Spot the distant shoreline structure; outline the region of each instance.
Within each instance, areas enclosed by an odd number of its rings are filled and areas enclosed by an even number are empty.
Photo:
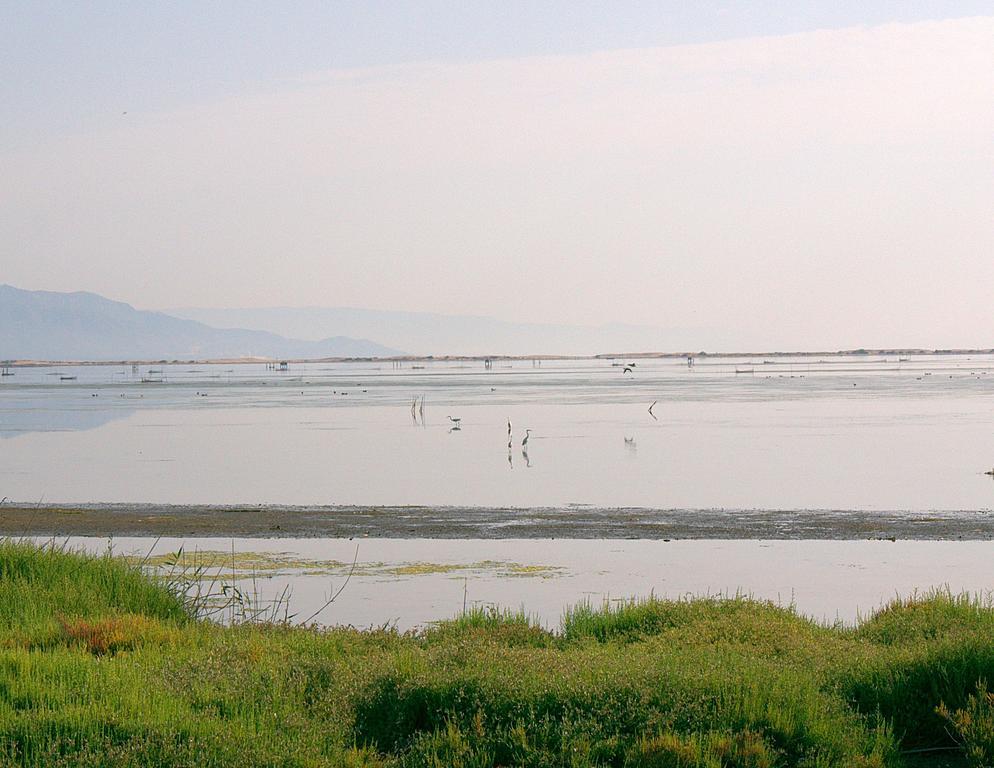
[[[994,354],[994,348],[933,349],[920,348],[860,348],[847,350],[781,351],[734,351],[622,352],[608,352],[588,355],[528,354],[509,355],[505,354],[484,355],[417,355],[302,358],[247,357],[225,358],[200,358],[89,360],[70,360],[16,359],[2,360],[5,367],[148,365],[165,365],[216,364],[239,365],[264,364],[284,361],[293,364],[365,362],[382,362],[405,363],[513,361],[609,360],[620,359],[675,359],[698,358],[718,359],[729,358],[757,358],[830,357],[897,355],[940,356],[947,355]]]

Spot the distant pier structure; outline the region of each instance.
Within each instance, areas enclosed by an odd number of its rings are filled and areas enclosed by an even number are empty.
[[[285,372],[289,370],[289,365],[288,361],[274,361],[266,363],[266,369],[276,371]]]
[[[12,376],[15,374],[11,369],[12,365],[12,361],[4,361],[0,363],[0,376]]]

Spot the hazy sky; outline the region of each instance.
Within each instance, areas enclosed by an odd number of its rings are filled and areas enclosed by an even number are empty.
[[[989,2],[417,2],[200,3],[53,3],[0,1],[0,281],[27,288],[93,291],[143,307],[317,305],[485,314],[509,319],[592,324],[616,322],[731,330],[744,348],[994,344],[994,16]]]

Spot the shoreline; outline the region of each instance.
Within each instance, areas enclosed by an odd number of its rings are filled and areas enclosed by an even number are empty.
[[[137,504],[131,503],[59,504],[29,504],[6,501],[0,504],[0,536],[145,536],[271,538],[521,539],[788,540],[994,540],[994,511],[816,510],[599,508],[583,506],[526,508],[451,506],[337,506]]]
[[[557,354],[551,353],[521,354],[411,355],[309,358],[284,358],[290,364],[368,362],[439,362],[528,361],[639,359],[679,359],[689,357],[710,359],[771,357],[778,358],[809,357],[813,356],[830,357],[889,355],[905,355],[952,356],[969,354],[986,355],[994,354],[994,348],[932,349],[923,348],[862,348],[843,350],[779,351],[709,351],[700,350],[674,351],[608,352],[592,354]],[[253,365],[275,362],[281,358],[257,357],[205,358],[78,360],[10,359],[3,361],[8,368],[20,368],[64,366],[174,365]]]

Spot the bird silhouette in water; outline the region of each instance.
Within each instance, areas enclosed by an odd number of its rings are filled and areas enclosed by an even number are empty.
[[[526,468],[530,468],[531,466],[529,457],[528,452],[528,444],[530,436],[530,429],[526,429],[526,434],[521,444],[522,459],[524,459]]]
[[[459,427],[461,423],[461,418],[455,418],[451,416],[447,416],[448,419],[457,427]]]
[[[623,374],[633,373],[633,369],[629,366],[625,366],[623,370]]]

